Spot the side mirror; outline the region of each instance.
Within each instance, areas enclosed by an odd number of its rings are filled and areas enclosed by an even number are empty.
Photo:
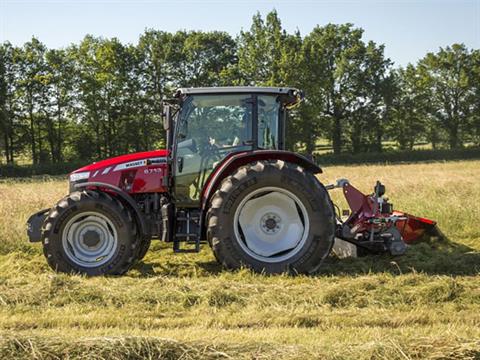
[[[163,113],[162,118],[163,116],[163,122],[164,130],[168,131],[169,129],[170,131],[171,123],[171,107],[168,105],[164,105],[163,109]]]

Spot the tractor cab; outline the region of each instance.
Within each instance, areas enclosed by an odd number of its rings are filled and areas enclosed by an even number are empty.
[[[177,90],[174,101],[166,101],[165,120],[168,144],[172,157],[172,170],[175,197],[178,207],[198,207],[203,188],[207,180],[217,166],[225,159],[233,154],[259,150],[284,150],[286,110],[300,102],[302,98],[301,91],[291,88],[251,87],[220,87],[218,88],[186,88]]]

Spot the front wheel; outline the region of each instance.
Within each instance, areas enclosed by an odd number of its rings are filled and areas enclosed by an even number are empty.
[[[242,167],[224,180],[219,189],[212,198],[207,216],[208,226],[207,236],[216,257],[226,268],[235,269],[245,266],[258,272],[275,273],[289,272],[294,273],[310,273],[316,271],[325,257],[329,254],[334,240],[335,222],[333,207],[327,192],[314,175],[294,164],[278,161],[262,161]]]
[[[70,273],[82,273],[90,276],[103,275],[119,275],[128,271],[135,261],[140,249],[140,238],[136,233],[135,223],[128,209],[118,200],[105,193],[86,190],[79,192],[73,192],[58,202],[56,206],[50,210],[44,225],[44,239],[43,243],[44,253],[51,268],[56,271]]]

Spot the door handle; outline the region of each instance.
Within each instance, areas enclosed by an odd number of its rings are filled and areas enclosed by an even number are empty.
[[[182,157],[178,157],[177,164],[178,168],[178,172],[181,173],[182,173],[183,169],[184,162],[184,158]]]

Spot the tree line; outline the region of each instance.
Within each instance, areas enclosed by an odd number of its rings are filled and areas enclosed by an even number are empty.
[[[428,142],[435,148],[459,148],[468,145],[480,146],[480,49],[469,49],[462,44],[454,44],[427,54],[415,64],[397,68],[384,54],[384,46],[363,39],[363,30],[350,24],[318,26],[303,37],[299,32],[289,33],[283,28],[276,12],[272,11],[263,19],[259,13],[253,17],[250,29],[240,32],[235,38],[224,32],[180,31],[173,33],[148,29],[140,36],[137,44],[122,44],[117,38],[105,39],[88,35],[81,42],[62,49],[49,49],[36,38],[19,47],[6,42],[0,45],[0,150],[3,163],[13,163],[28,156],[35,164],[93,160],[128,152],[145,150],[163,146],[164,136],[161,119],[161,99],[172,95],[177,87],[249,85],[298,87],[306,92],[306,101],[292,113],[288,123],[287,144],[290,149],[307,153],[315,153],[319,139],[326,139],[336,155],[345,152],[381,152],[387,140],[400,149],[412,149],[417,142]]]

